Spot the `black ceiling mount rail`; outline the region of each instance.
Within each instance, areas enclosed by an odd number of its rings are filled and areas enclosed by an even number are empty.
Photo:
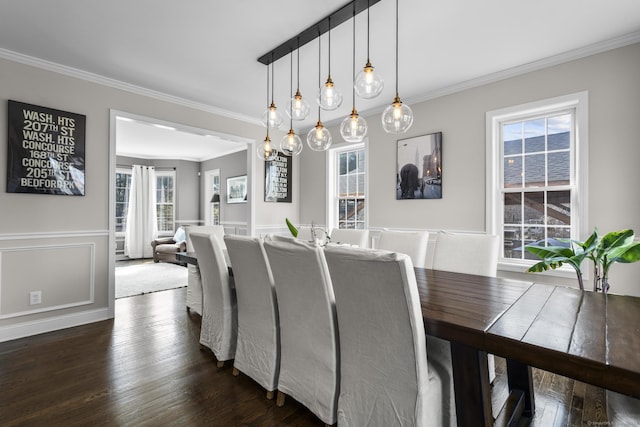
[[[299,33],[269,52],[258,58],[258,62],[268,65],[287,55],[298,48],[312,41],[328,31],[330,24],[332,29],[352,18],[354,13],[354,3],[356,14],[365,10],[382,0],[353,0],[336,11]]]

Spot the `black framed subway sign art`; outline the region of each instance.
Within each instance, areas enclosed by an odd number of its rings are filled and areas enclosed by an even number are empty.
[[[265,161],[265,183],[264,202],[283,202],[292,203],[291,180],[292,166],[291,157],[277,151],[273,160]]]
[[[7,193],[29,193],[63,195],[85,195],[85,146],[86,116],[79,114],[8,100],[8,126]]]

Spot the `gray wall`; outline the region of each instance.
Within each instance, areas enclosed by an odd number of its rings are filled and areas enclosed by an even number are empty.
[[[485,232],[485,113],[496,109],[588,90],[589,116],[589,152],[588,229],[598,227],[601,232],[630,228],[640,234],[640,193],[637,187],[640,182],[640,119],[640,43],[628,46],[466,90],[413,105],[414,122],[407,134],[398,137],[383,132],[379,114],[366,117],[369,128],[368,160],[369,164],[369,226],[375,228],[420,229]],[[396,140],[430,133],[443,131],[443,198],[439,200],[411,201],[395,199],[395,174]],[[304,190],[301,194],[300,217],[302,223],[325,222],[325,200],[326,162],[324,154],[304,150],[301,159],[301,184]],[[640,263],[629,265],[616,265],[611,269],[612,292],[640,295],[637,279],[640,275]],[[539,275],[505,274],[528,280],[557,280]],[[339,129],[335,126],[330,129],[335,140],[339,140]]]
[[[246,224],[249,213],[248,210],[248,204],[244,203],[236,204],[230,204],[226,203],[226,178],[238,176],[247,174],[247,150],[212,159],[205,161],[200,164],[201,179],[200,180],[200,198],[203,202],[200,212],[200,217],[205,219],[204,209],[208,202],[204,199],[205,181],[205,171],[220,169],[220,193],[221,202],[220,207],[221,223]]]

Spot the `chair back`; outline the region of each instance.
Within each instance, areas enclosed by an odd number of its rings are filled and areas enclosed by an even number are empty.
[[[499,247],[499,240],[497,235],[452,233],[446,232],[439,232],[437,236],[434,250],[433,269],[469,274],[495,277],[497,270],[497,263]]]
[[[264,246],[272,272],[278,301],[281,341],[281,358],[278,391],[289,395],[305,406],[324,422],[330,425],[336,423],[339,355],[333,291],[322,248],[297,239],[278,239],[273,241],[265,241]]]
[[[414,266],[424,268],[426,261],[426,257],[429,235],[428,231],[401,231],[383,230],[379,236],[377,248],[409,255]]]
[[[258,238],[253,238],[245,236],[227,235],[224,238],[232,265],[238,266],[234,271],[234,278],[237,301],[238,323],[237,343],[234,363],[234,367],[253,379],[268,391],[275,391],[277,384],[279,365],[279,326],[276,295],[271,270],[267,261],[262,241]]]
[[[482,234],[471,234],[439,232],[437,236],[434,251],[432,269],[494,277],[497,272],[497,263],[499,247],[499,241],[498,236]],[[449,354],[449,343],[436,337],[428,337],[428,343],[430,351],[442,354]],[[487,354],[487,367],[489,374],[489,380],[492,384],[496,376],[495,365],[495,357],[491,354]]]
[[[186,304],[187,308],[201,315],[202,315],[202,298],[203,300],[201,274],[197,265],[188,264],[187,267],[188,272]],[[186,239],[186,252],[194,252],[194,248],[190,237],[191,233],[215,234],[224,246],[223,238],[224,234],[224,230],[222,226],[216,225],[218,226],[186,226],[184,227]]]
[[[228,268],[225,261],[221,242],[214,234],[196,233],[191,233],[190,237],[197,255],[202,282],[203,298],[203,312],[201,328],[200,343],[212,350],[219,362],[233,359],[235,354],[237,330],[237,316],[235,290],[229,276]]]
[[[296,238],[308,242],[313,241],[313,235],[312,237],[311,227],[304,226],[300,226],[299,228],[298,226],[298,233]]]
[[[341,370],[340,391],[338,406],[338,425],[359,426],[371,425],[373,419],[378,426],[415,426],[442,425],[445,408],[443,397],[449,397],[449,393],[443,393],[443,379],[428,364],[424,325],[420,307],[418,290],[412,263],[408,255],[379,250],[348,248],[335,246],[325,248],[325,254],[333,285],[339,329]]]
[[[186,248],[187,252],[192,252],[195,250],[192,243],[191,244],[190,235],[191,233],[195,233],[214,234],[219,240],[225,249],[223,237],[224,238],[225,233],[224,232],[224,227],[221,225],[214,225],[210,226],[185,226],[186,242]]]
[[[334,228],[331,232],[331,242],[341,244],[348,244],[356,246],[363,248],[369,248],[369,229],[342,229]]]

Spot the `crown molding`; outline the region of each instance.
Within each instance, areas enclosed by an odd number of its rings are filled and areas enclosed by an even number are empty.
[[[640,31],[638,31],[618,37],[568,51],[515,67],[493,73],[416,96],[407,97],[405,102],[412,104],[424,102],[433,99],[493,83],[510,78],[580,59],[600,53],[619,48],[640,42]],[[382,112],[386,106],[376,109],[372,113]]]
[[[179,105],[183,106],[252,124],[262,126],[261,121],[256,118],[236,113],[216,107],[175,96],[127,83],[121,81],[42,59],[0,48],[0,59],[5,59],[53,72],[109,87]]]

